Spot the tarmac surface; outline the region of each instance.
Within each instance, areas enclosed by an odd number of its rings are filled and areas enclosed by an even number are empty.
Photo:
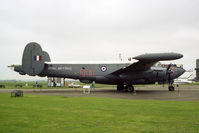
[[[162,87],[164,86],[148,85],[150,86],[139,86],[135,87],[135,92],[130,92],[132,93],[126,92],[120,92],[116,91],[116,88],[97,88],[90,90],[90,93],[88,93],[88,90],[85,90],[81,88],[67,89],[19,89],[24,91],[24,95],[27,94],[46,95],[55,95],[59,96],[76,97],[100,97],[111,98],[130,99],[140,99],[157,100],[176,101],[199,101],[199,86],[193,85],[185,85],[178,87],[176,87],[176,90],[172,92],[168,91],[167,86]],[[15,89],[0,89],[0,93],[9,93],[13,91]]]

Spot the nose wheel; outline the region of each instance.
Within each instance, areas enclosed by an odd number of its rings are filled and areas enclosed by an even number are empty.
[[[134,87],[131,85],[127,85],[125,88],[127,92],[133,92],[134,91]]]
[[[171,85],[169,87],[168,85],[168,90],[171,91],[175,91],[175,87]]]

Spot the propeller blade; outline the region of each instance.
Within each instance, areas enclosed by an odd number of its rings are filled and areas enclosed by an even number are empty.
[[[171,75],[174,72],[169,69],[171,68],[172,64],[169,64],[166,71],[166,75],[168,75],[168,84],[171,85]],[[167,76],[166,77],[167,77]]]
[[[172,65],[173,64],[169,64],[167,68],[167,71],[169,71],[169,70]]]
[[[168,74],[168,80],[170,86],[171,83],[171,73]]]

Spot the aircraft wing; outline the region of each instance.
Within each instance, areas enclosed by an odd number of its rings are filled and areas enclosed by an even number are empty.
[[[152,66],[159,61],[174,60],[179,59],[183,57],[183,55],[178,53],[154,53],[150,54],[144,54],[137,56],[132,59],[135,59],[139,61],[132,64],[125,68],[120,69],[110,74],[112,74],[116,75],[126,72],[143,71],[149,70],[151,66]]]

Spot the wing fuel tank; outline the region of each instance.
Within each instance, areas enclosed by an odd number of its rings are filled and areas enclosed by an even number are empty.
[[[178,53],[153,53],[149,54],[144,54],[137,56],[132,59],[134,59],[145,62],[158,61],[162,60],[160,61],[169,60],[174,60],[179,59],[183,57],[183,55]]]

